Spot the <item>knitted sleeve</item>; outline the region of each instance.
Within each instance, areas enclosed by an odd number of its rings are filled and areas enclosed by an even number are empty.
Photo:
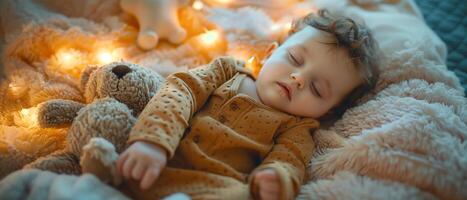
[[[305,175],[305,169],[307,164],[310,160],[315,148],[311,133],[314,130],[318,128],[319,124],[316,120],[309,119],[296,124],[279,133],[275,140],[275,143],[272,150],[258,167],[254,170],[253,175],[257,172],[266,169],[273,169],[278,174],[280,183],[280,199],[285,200],[294,199],[298,193]],[[253,177],[250,177],[250,189],[256,200],[259,195],[258,185],[254,185]]]
[[[185,130],[192,116],[204,105],[208,98],[214,90],[233,77],[242,63],[232,58],[225,57],[223,58],[218,58],[208,65],[191,70],[187,72],[179,72],[168,76],[163,86],[145,107],[131,131],[128,142],[143,141],[150,142],[160,146],[165,149],[168,153],[169,158],[172,157]]]

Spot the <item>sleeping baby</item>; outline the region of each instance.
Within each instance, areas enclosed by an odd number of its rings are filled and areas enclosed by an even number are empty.
[[[360,97],[374,86],[378,77],[379,49],[367,27],[348,18],[333,16],[322,9],[316,14],[310,14],[296,21],[287,40],[280,46],[271,43],[268,55],[256,80],[242,68],[242,63],[231,58],[221,58],[214,60],[211,64],[185,72],[180,72],[170,75],[162,88],[152,99],[140,115],[130,134],[129,143],[131,144],[120,156],[117,162],[118,172],[130,181],[127,191],[136,199],[157,199],[180,191],[195,199],[293,199],[298,193],[305,175],[305,169],[315,149],[312,134],[319,126],[319,120],[338,117]]]

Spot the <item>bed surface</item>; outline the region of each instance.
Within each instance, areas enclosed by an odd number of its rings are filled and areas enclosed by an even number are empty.
[[[460,79],[465,92],[467,89],[467,39],[466,34],[467,20],[466,16],[467,10],[467,2],[460,0],[416,0],[416,2],[420,8],[428,25],[435,31],[446,44],[448,48],[448,52],[447,65],[449,69],[455,72]]]

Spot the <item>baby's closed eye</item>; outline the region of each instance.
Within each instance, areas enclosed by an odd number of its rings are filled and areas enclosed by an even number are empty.
[[[293,65],[298,67],[302,65],[303,63],[304,62],[302,57],[293,49],[289,49],[287,52],[288,52],[288,58],[292,63]]]

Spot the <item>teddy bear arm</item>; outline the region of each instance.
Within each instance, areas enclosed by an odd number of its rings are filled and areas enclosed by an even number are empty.
[[[80,159],[80,164],[83,173],[90,173],[94,175],[99,178],[102,182],[113,184],[111,185],[118,186],[122,182],[122,178],[117,172],[116,166],[116,162],[118,158],[118,155],[113,144],[103,138],[96,137],[91,139],[83,148],[83,152]]]
[[[44,157],[40,158],[33,162],[23,167],[23,169],[38,169],[50,171],[61,174],[80,174],[81,170],[78,159],[78,157],[67,150],[60,150]]]
[[[78,111],[85,106],[84,104],[70,100],[54,99],[55,100],[50,100],[43,103],[39,104],[38,111],[38,122],[41,127],[62,127],[71,124],[73,120],[77,115]]]

